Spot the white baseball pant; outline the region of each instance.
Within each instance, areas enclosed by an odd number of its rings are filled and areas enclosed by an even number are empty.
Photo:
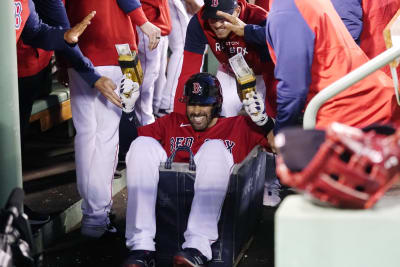
[[[185,240],[183,248],[189,247],[197,249],[211,261],[212,255],[211,246],[218,238],[218,223],[222,206],[227,190],[231,171],[233,164],[233,158],[221,140],[211,140],[204,143],[194,157],[196,165],[196,177],[194,187],[194,196],[186,230],[184,234]],[[126,218],[126,244],[129,250],[146,250],[155,251],[155,245],[154,240],[156,232],[156,226],[155,209],[159,176],[159,165],[167,159],[166,153],[162,146],[154,138],[141,136],[137,138],[132,144],[126,158],[127,168],[127,180],[128,198]]]
[[[172,25],[172,29],[168,37],[168,45],[171,51],[167,69],[167,79],[165,88],[162,92],[162,97],[160,102],[158,106],[157,105],[158,109],[164,109],[172,112],[174,102],[175,92],[180,74],[183,60],[184,45],[185,41],[186,31],[189,20],[186,10],[184,6],[180,0],[169,0],[170,13]]]
[[[167,77],[165,71],[167,70],[168,52],[168,48],[169,40],[167,36],[165,36],[165,41],[161,43],[161,47],[159,43],[159,46],[155,49],[159,49],[160,57],[160,71],[154,85],[153,106],[153,114],[157,114],[164,96],[165,91],[167,91],[166,85],[167,83]]]
[[[236,82],[236,78],[230,74],[227,73],[220,65],[217,72],[216,76],[220,82],[222,88],[223,100],[221,115],[227,117],[237,116],[239,111],[241,110],[243,105],[239,97],[236,89],[237,87]],[[256,88],[257,92],[261,94],[264,99],[266,93],[266,89],[264,81],[262,75],[256,75]]]
[[[112,182],[117,162],[119,137],[118,130],[122,110],[109,101],[96,89],[89,86],[79,75],[74,69],[69,69],[69,85],[71,93],[71,105],[73,122],[76,130],[75,143],[75,156],[78,191],[83,200],[82,205],[82,211],[83,215],[82,224],[89,226],[100,226],[105,225],[108,221],[108,216],[112,203]],[[117,84],[121,81],[122,73],[119,66],[102,66],[94,68],[102,75],[107,76]]]
[[[140,88],[140,95],[136,103],[135,108],[136,114],[139,121],[142,125],[146,125],[151,123],[155,121],[153,113],[153,100],[154,96],[155,84],[159,74],[165,75],[165,68],[163,71],[161,68],[161,60],[166,57],[166,53],[167,39],[165,36],[161,36],[160,41],[156,49],[150,51],[148,47],[149,43],[149,38],[143,33],[139,27],[137,27],[138,37],[139,42],[138,49],[138,54],[141,64],[143,71],[143,82]],[[165,87],[165,83],[164,85],[161,87]]]

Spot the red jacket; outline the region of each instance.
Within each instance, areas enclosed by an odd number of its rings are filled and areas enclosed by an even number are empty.
[[[383,31],[386,26],[390,21],[400,7],[400,0],[362,0],[363,18],[363,25],[362,32],[360,38],[360,46],[367,56],[372,59],[378,55],[386,50],[386,47],[383,36]],[[387,66],[383,67],[382,70],[391,77],[390,68],[388,64]],[[398,68],[398,75],[400,74],[400,70]]]
[[[23,43],[21,38],[17,43],[17,51],[18,73],[18,77],[23,77],[32,76],[38,73],[46,67],[49,63],[53,54],[53,51],[46,51],[38,48],[34,48],[30,46]]]
[[[148,20],[155,25],[161,29],[161,36],[165,36],[169,34],[172,28],[168,2],[168,0],[141,0],[142,7],[145,14]]]
[[[14,0],[14,6],[15,4],[14,11],[15,20],[16,38],[17,43],[21,34],[25,24],[30,14],[29,4],[29,0]]]

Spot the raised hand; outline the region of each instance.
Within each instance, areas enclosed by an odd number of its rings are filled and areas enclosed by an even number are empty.
[[[246,94],[246,99],[243,100],[243,104],[246,112],[251,118],[258,126],[262,126],[267,123],[268,119],[268,117],[265,111],[265,106],[261,96],[256,92],[251,92]]]
[[[124,75],[120,83],[119,89],[120,95],[120,97],[122,101],[122,108],[125,113],[129,113],[133,111],[134,109],[135,104],[140,94],[139,89],[139,85],[137,82],[133,82],[132,80],[128,78]]]
[[[118,96],[114,91],[116,87],[115,83],[110,79],[104,76],[101,77],[101,78],[96,81],[94,85],[96,89],[97,89],[111,102],[117,106],[121,108],[122,108],[121,100]]]
[[[91,19],[95,16],[96,12],[97,11],[93,11],[88,15],[79,23],[75,25],[75,26],[64,33],[64,39],[67,43],[72,44],[74,44],[78,42],[79,38],[89,24],[91,23]]]
[[[237,17],[235,16],[222,11],[217,11],[216,15],[217,15],[225,19],[224,24],[225,28],[232,31],[233,32],[237,35],[243,37],[244,35],[244,27],[247,25]]]

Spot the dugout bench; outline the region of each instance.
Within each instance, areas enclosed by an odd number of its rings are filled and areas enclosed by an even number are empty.
[[[70,101],[70,92],[69,88],[57,82],[53,82],[52,87],[51,93],[47,96],[34,101],[33,105],[30,119],[30,123],[37,121],[39,121],[41,131],[43,132],[59,124],[72,118],[72,115]]]
[[[218,225],[219,233],[219,239],[212,246],[213,259],[207,266],[220,267],[227,267],[236,266],[251,243],[254,231],[261,217],[265,178],[271,175],[275,176],[275,158],[273,154],[264,151],[261,147],[257,145],[240,164],[235,164],[231,175],[227,193]],[[181,246],[184,241],[183,234],[186,228],[194,192],[195,171],[192,170],[194,163],[172,163],[174,154],[165,163],[161,163],[159,170],[160,174],[156,208],[156,221],[157,231],[156,236],[157,266],[172,266],[172,260],[177,251],[181,250]]]

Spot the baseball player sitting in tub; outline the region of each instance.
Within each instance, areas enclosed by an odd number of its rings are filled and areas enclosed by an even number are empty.
[[[150,266],[154,262],[156,225],[155,210],[160,163],[165,161],[178,146],[189,146],[195,155],[194,160],[196,164],[196,177],[194,187],[195,192],[188,221],[188,225],[184,234],[185,240],[182,246],[183,250],[177,253],[174,258],[174,266],[203,266],[212,259],[211,246],[218,238],[218,231],[217,226],[221,210],[229,182],[230,172],[233,165],[242,161],[251,150],[258,144],[268,146],[266,136],[274,125],[273,120],[266,115],[264,103],[260,95],[254,92],[248,93],[244,103],[245,109],[249,116],[220,117],[222,102],[221,86],[217,78],[209,73],[199,73],[191,76],[185,84],[182,100],[186,105],[186,115],[179,113],[171,113],[160,118],[151,124],[138,128],[139,137],[132,143],[126,158],[128,198],[126,220],[126,244],[130,252],[124,263],[126,267],[139,267]],[[175,161],[182,162],[188,162],[189,158],[187,153],[176,153]],[[126,91],[128,86],[123,81],[121,87]],[[214,196],[209,196],[212,191]]]

